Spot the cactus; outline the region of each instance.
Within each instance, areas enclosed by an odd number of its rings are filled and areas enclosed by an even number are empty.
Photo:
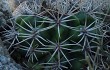
[[[6,39],[10,44],[11,45],[7,48],[10,50],[17,50],[18,53],[16,54],[12,53],[12,56],[19,54],[20,54],[19,58],[22,58],[23,55],[23,58],[25,67],[26,67],[29,69],[38,70],[36,69],[43,70],[78,70],[82,69],[87,70],[98,70],[101,68],[100,64],[101,59],[98,58],[101,57],[102,57],[104,52],[105,52],[103,48],[103,39],[108,37],[110,36],[106,35],[106,26],[103,21],[100,20],[102,19],[95,18],[88,13],[80,10],[77,6],[78,5],[73,5],[68,7],[63,5],[61,5],[60,8],[65,10],[67,10],[62,13],[60,12],[63,10],[58,9],[58,7],[55,8],[57,9],[47,9],[44,7],[42,7],[45,12],[44,14],[38,15],[28,15],[20,16],[16,18],[15,25],[14,23],[12,28],[8,25],[10,29],[10,31],[8,30],[3,34]],[[102,66],[102,70],[104,67],[105,66]]]
[[[89,47],[89,43],[94,39],[99,39],[103,36],[99,30],[100,28],[103,24],[99,23],[98,20],[93,19],[92,17],[88,15],[83,12],[79,12],[76,14],[72,15],[68,15],[64,16],[60,14],[58,14],[60,17],[50,18],[52,17],[46,16],[42,17],[38,16],[30,16],[24,17],[26,16],[21,16],[17,19],[16,20],[18,28],[18,38],[19,42],[18,42],[13,45],[19,45],[17,44],[23,45],[18,49],[21,49],[25,54],[24,56],[26,57],[28,62],[33,62],[37,61],[42,63],[39,64],[46,66],[43,68],[54,69],[67,69],[72,67],[72,64],[74,61],[78,56],[74,57],[70,56],[70,54],[73,55],[77,52],[80,52],[80,54],[79,56],[83,59],[84,59],[84,54],[81,54],[81,52],[87,53],[86,52],[86,50],[91,48],[93,47]],[[80,63],[79,63],[80,65],[82,64]],[[45,59],[42,58],[44,57]],[[83,14],[83,18],[82,16]],[[56,20],[54,19],[56,18]],[[68,67],[66,67],[67,65]],[[68,65],[69,63],[69,66]]]

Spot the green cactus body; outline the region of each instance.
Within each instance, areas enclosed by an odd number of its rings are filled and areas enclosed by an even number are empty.
[[[62,22],[58,25],[57,24],[57,23],[53,21],[53,23],[50,22],[46,19],[38,17],[32,16],[23,16],[19,17],[16,21],[18,26],[19,26],[19,29],[17,31],[22,34],[18,36],[20,42],[19,44],[25,45],[27,49],[27,53],[25,54],[29,55],[32,53],[29,54],[29,52],[35,52],[36,56],[34,54],[35,58],[33,58],[34,62],[36,57],[40,59],[42,60],[42,57],[48,56],[45,54],[51,55],[50,59],[49,57],[45,60],[42,61],[44,62],[48,61],[49,62],[53,62],[61,58],[62,56],[62,60],[61,61],[65,60],[68,62],[65,62],[70,64],[68,58],[72,58],[74,57],[69,57],[68,54],[69,56],[68,52],[72,52],[70,51],[75,50],[81,49],[83,48],[79,48],[76,44],[75,46],[72,41],[77,42],[81,39],[81,36],[77,36],[81,33],[80,29],[84,27],[85,21],[85,20],[90,22],[87,23],[87,26],[91,24],[91,23],[95,21],[94,20],[91,16],[87,17],[88,15],[81,12],[79,12],[79,13],[66,19],[67,20],[71,19],[70,21]],[[37,52],[36,51],[37,48],[38,47],[34,45],[38,45],[39,51],[43,53],[43,52],[47,51],[47,53],[41,54],[40,54]],[[76,56],[75,54],[76,58],[77,57],[81,55]],[[93,27],[94,27],[94,25],[90,26]],[[33,51],[30,49],[33,48]],[[71,54],[74,55],[74,54],[75,53]],[[29,57],[32,58],[32,56]],[[58,54],[61,53],[60,55]],[[28,46],[27,44],[28,42]],[[67,55],[68,57],[66,57]],[[53,25],[55,26],[52,26]],[[28,40],[25,40],[26,39]]]

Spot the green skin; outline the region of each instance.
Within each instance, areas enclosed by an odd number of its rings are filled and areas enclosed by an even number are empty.
[[[67,27],[60,26],[60,30],[59,28],[60,32],[60,36],[62,37],[59,38],[57,26],[56,26],[53,28],[40,33],[40,37],[41,36],[45,39],[47,39],[53,42],[55,42],[59,40],[59,42],[61,42],[68,38],[70,36],[74,34],[74,36],[70,38],[67,42],[70,43],[71,39],[72,40],[76,42],[77,42],[81,39],[80,38],[78,35],[80,34],[80,32],[66,28]],[[81,27],[83,27],[85,22],[84,22],[87,16],[88,25],[87,23],[88,26],[92,21],[93,23],[94,19],[86,14],[85,14],[82,12],[79,13],[75,15],[77,16],[73,16],[67,19],[77,19],[75,20],[66,22],[63,24],[73,27],[77,27],[78,31]],[[30,16],[26,17],[28,16],[22,16],[20,17],[18,17],[18,19],[16,21],[18,24],[27,29],[31,29],[24,23],[27,22],[29,24],[28,22],[30,22],[33,27],[35,26],[34,24],[34,20],[39,21],[39,20],[42,21],[46,19],[43,19]],[[47,24],[43,23],[43,25],[41,22],[38,22],[36,26],[37,26],[38,27],[42,24],[42,26],[39,28],[44,28],[49,26],[50,25],[52,24],[48,23],[49,24],[45,23]],[[21,33],[26,33],[27,35],[28,32],[24,30],[21,28],[20,28],[17,30]],[[76,47],[68,46],[66,47],[69,48],[77,49],[77,45]],[[44,44],[50,44],[48,43],[47,43],[41,40]],[[75,69],[79,70],[78,69],[79,67],[77,65]],[[25,38],[20,38],[18,39],[22,40]],[[79,66],[81,66],[81,63],[78,63]],[[20,19],[22,18],[23,20]],[[39,42],[34,42],[37,43]]]

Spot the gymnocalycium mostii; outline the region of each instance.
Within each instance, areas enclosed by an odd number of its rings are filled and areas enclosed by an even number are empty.
[[[44,9],[46,13],[45,15],[30,15],[20,16],[16,19],[15,26],[17,29],[15,30],[9,26],[11,30],[14,30],[15,36],[15,38],[11,38],[12,43],[11,41],[10,45],[9,50],[15,46],[19,46],[17,50],[24,55],[26,59],[24,60],[31,64],[32,63],[33,63],[32,68],[38,69],[39,68],[40,70],[44,69],[51,70],[61,70],[65,69],[67,70],[74,69],[76,68],[78,70],[83,67],[83,65],[80,61],[85,62],[89,68],[90,70],[94,70],[95,67],[96,55],[94,55],[94,53],[96,54],[96,52],[92,50],[98,49],[97,50],[101,48],[99,47],[97,47],[97,42],[99,42],[103,37],[107,37],[105,34],[104,30],[103,32],[104,23],[100,21],[97,19],[92,18],[91,16],[84,12],[77,10],[71,11],[71,7],[70,10],[70,11],[72,14],[65,13],[63,14],[60,12],[56,10],[55,11],[46,9]],[[5,32],[4,36],[9,38],[11,34],[11,31],[7,30],[6,29],[7,35]],[[77,60],[76,66],[74,64],[75,60]],[[79,67],[75,67],[77,66],[79,66]],[[6,40],[8,40],[7,38]],[[37,62],[37,66],[36,64]],[[73,10],[73,7],[72,8]],[[10,39],[9,40],[10,42]]]

